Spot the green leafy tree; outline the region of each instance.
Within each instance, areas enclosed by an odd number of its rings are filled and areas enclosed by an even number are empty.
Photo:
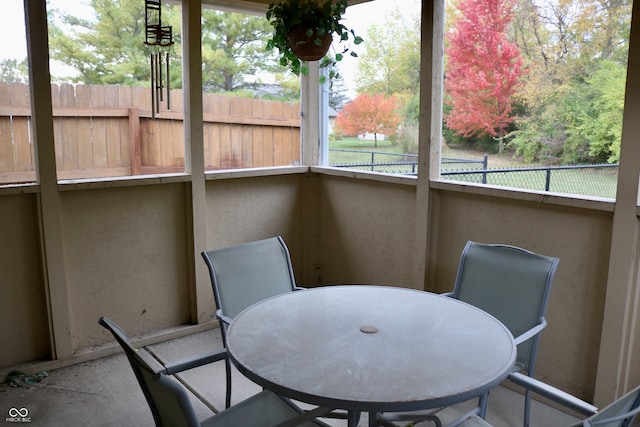
[[[93,11],[93,17],[77,17],[58,9],[52,9],[49,18],[49,41],[51,58],[74,68],[79,75],[70,77],[70,81],[88,84],[117,84],[132,85],[149,84],[149,58],[150,48],[143,43],[145,39],[145,18],[144,3],[137,0],[90,0],[89,5]],[[173,26],[175,45],[171,48],[172,64],[172,87],[181,86],[179,12],[177,8],[163,7],[163,22]]]
[[[337,111],[342,109],[343,105],[347,102],[349,98],[346,94],[347,89],[345,85],[344,80],[342,76],[339,71],[337,63],[331,67],[331,68],[328,72],[334,71],[334,78],[328,79],[328,87],[329,95],[328,102],[329,106]]]
[[[568,131],[569,136],[564,148],[565,157],[572,162],[583,161],[598,163],[614,163],[619,161],[626,74],[626,69],[616,62],[606,60],[600,63],[594,73],[587,78],[581,92],[586,92],[583,103],[570,111],[573,126]],[[568,156],[574,152],[584,152],[584,158],[576,159]]]
[[[160,48],[144,45],[145,31],[144,1],[136,0],[90,0],[88,4],[93,12],[92,17],[77,17],[56,9],[50,11],[50,45],[52,58],[70,66],[76,70],[78,75],[68,78],[72,81],[93,84],[149,85],[149,56],[152,51]],[[209,92],[236,92],[249,96],[273,96],[274,90],[268,90],[268,85],[278,81],[288,84],[278,93],[287,99],[300,90],[289,86],[292,79],[284,78],[285,70],[276,64],[273,57],[265,48],[270,31],[269,24],[263,17],[203,9],[202,22],[203,88]],[[171,68],[171,87],[178,88],[182,86],[182,79],[180,36],[180,8],[163,4],[162,14],[163,24],[173,26],[174,45],[169,48]]]
[[[382,25],[373,24],[368,30],[366,49],[360,56],[356,76],[358,93],[394,95],[399,94],[414,94],[418,92],[420,75],[420,30],[419,21],[417,17],[409,21],[400,14],[397,9],[387,17],[387,21]]]
[[[558,2],[541,4],[532,0],[524,0],[519,3],[513,26],[514,36],[520,47],[528,74],[516,97],[523,108],[516,122],[517,129],[512,135],[511,146],[528,161],[540,160],[545,162],[584,163],[615,161],[619,147],[619,133],[622,111],[618,106],[623,100],[631,5],[629,0],[563,0]]]
[[[207,92],[228,92],[245,89],[259,89],[264,82],[259,76],[259,72],[283,73],[283,69],[277,65],[274,57],[264,50],[271,31],[269,23],[265,18],[253,16],[207,9],[203,11],[203,84]]]
[[[281,94],[277,97],[274,97],[273,100],[279,100],[285,102],[299,103],[301,95],[300,82],[299,78],[293,74],[288,72],[286,73],[279,73],[275,74],[275,79],[276,83],[282,90]]]
[[[1,61],[0,62],[0,82],[11,83],[28,83],[28,71],[27,66],[26,59],[19,62],[15,59],[6,59]]]

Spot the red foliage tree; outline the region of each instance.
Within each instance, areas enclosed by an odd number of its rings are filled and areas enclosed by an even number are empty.
[[[380,134],[390,136],[396,133],[398,125],[403,121],[397,112],[399,108],[399,104],[395,97],[386,97],[382,94],[376,95],[361,94],[352,101],[344,105],[343,109],[337,115],[335,124],[338,130],[348,135],[357,135],[369,133],[374,135],[375,145],[377,148],[377,135]]]
[[[445,89],[448,96],[446,101],[452,108],[445,118],[448,128],[465,137],[488,134],[499,137],[499,151],[502,152],[502,138],[507,127],[515,118],[511,116],[512,108],[512,97],[523,73],[519,47],[507,39],[506,30],[513,17],[514,9],[513,0],[461,0],[458,7],[461,13],[451,30],[447,50],[447,71],[445,77]]]

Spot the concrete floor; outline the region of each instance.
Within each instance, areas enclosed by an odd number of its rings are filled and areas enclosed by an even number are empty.
[[[115,355],[51,371],[46,378],[36,385],[13,388],[5,384],[0,384],[0,424],[10,425],[23,424],[8,422],[10,408],[26,408],[32,426],[150,426],[154,425],[151,413],[126,358],[121,352]],[[224,363],[216,363],[184,373],[180,378],[195,393],[192,398],[196,412],[201,419],[208,417],[224,405]],[[213,348],[221,348],[222,344],[218,328],[212,330],[145,347],[146,354],[162,362],[170,361],[205,352]],[[522,426],[523,401],[520,394],[503,387],[499,387],[491,393],[487,420],[496,427]],[[534,401],[532,412],[531,427],[565,426],[577,421],[574,417]],[[246,379],[239,372],[234,372],[233,402],[238,402],[259,391],[259,387]],[[471,405],[466,403],[447,410],[442,419],[450,419]],[[331,425],[346,426],[344,420],[328,420]],[[365,415],[359,427],[367,426]]]

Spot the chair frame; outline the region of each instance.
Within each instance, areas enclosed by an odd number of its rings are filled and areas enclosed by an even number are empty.
[[[539,344],[540,332],[547,326],[545,315],[553,279],[559,263],[559,258],[540,255],[519,247],[501,244],[486,244],[468,241],[463,250],[460,259],[455,283],[453,291],[444,295],[465,301],[465,299],[460,297],[460,293],[468,286],[465,282],[469,258],[475,249],[503,252],[509,256],[525,257],[538,261],[547,266],[545,283],[539,296],[539,302],[536,315],[536,324],[514,338],[516,346],[531,340],[531,345],[527,353],[521,356],[522,349],[518,347],[518,359],[525,362],[514,365],[513,372],[525,370],[529,376],[534,376],[536,357]],[[432,413],[408,414],[382,414],[376,417],[376,425],[392,425],[390,421],[432,421],[436,426],[440,426],[440,421],[436,414]],[[473,410],[457,419],[453,424],[462,422],[472,414],[478,414],[483,420],[486,414],[489,392],[479,396],[478,404]],[[530,407],[531,391],[525,390],[524,425],[528,427],[530,415]],[[495,317],[504,322],[500,317],[486,310]],[[507,328],[513,333],[513,329],[507,324]]]
[[[152,413],[155,422],[157,426],[163,425],[160,413],[142,374],[141,369],[145,369],[149,374],[154,375],[154,378],[174,391],[179,401],[190,427],[196,427],[201,425],[196,416],[192,406],[183,390],[174,382],[165,376],[172,375],[187,370],[219,361],[228,359],[227,353],[225,349],[212,352],[199,356],[181,359],[172,363],[165,365],[163,369],[156,371],[151,369],[147,364],[137,353],[131,344],[125,332],[116,323],[105,317],[99,318],[99,324],[109,330],[123,350],[132,368]]]
[[[195,412],[185,388],[175,379],[171,375],[211,363],[228,359],[227,350],[223,349],[208,353],[200,356],[181,359],[166,365],[161,369],[155,370],[148,365],[131,344],[125,332],[114,322],[102,316],[98,323],[110,331],[125,353],[152,413],[156,426],[164,426],[165,422],[149,387],[148,381],[155,382],[174,396],[188,427],[198,427],[202,425]],[[237,425],[237,417],[248,413],[255,414],[257,405],[262,411],[267,403],[275,409],[280,408],[279,415],[290,417],[277,423],[277,427],[284,427],[302,425],[308,426],[331,427],[315,419],[331,410],[319,407],[309,411],[304,411],[288,399],[277,395],[270,391],[264,390],[204,421],[208,425],[233,426]],[[150,379],[144,377],[143,371],[147,373]]]
[[[525,249],[515,246],[500,244],[486,244],[468,241],[462,253],[453,292],[444,294],[460,300],[460,293],[462,289],[467,259],[470,252],[476,248],[503,251],[510,251],[528,256],[533,260],[536,259],[548,262],[549,266],[546,275],[546,280],[538,309],[538,324],[520,335],[514,337],[517,346],[529,340],[532,340],[531,349],[525,357],[527,362],[523,364],[523,370],[533,373],[539,344],[540,333],[547,325],[545,315],[551,290],[552,282],[559,263],[559,258],[540,255]]]
[[[453,292],[445,295],[458,299],[463,288],[468,256],[475,250],[486,250],[499,252],[509,256],[524,256],[529,258],[533,261],[545,263],[548,265],[546,272],[546,278],[537,309],[537,324],[514,338],[515,343],[518,347],[518,359],[514,368],[513,372],[526,371],[528,376],[533,377],[535,373],[535,368],[541,332],[548,325],[545,316],[553,280],[559,263],[558,258],[538,254],[520,247],[502,244],[488,244],[468,241],[462,252]],[[524,413],[523,427],[529,427],[531,404],[531,392],[528,388],[525,392]],[[488,396],[484,396],[479,402],[479,416],[484,419],[486,415]],[[523,354],[521,344],[530,342],[529,350]],[[493,314],[500,320],[505,321],[500,316]],[[509,324],[505,325],[514,333]]]
[[[513,373],[511,379],[514,383],[541,396],[565,407],[572,411],[589,417],[567,427],[586,427],[606,425],[617,422],[616,427],[629,427],[640,412],[640,385],[626,393],[621,397],[600,410],[595,406],[557,388],[534,378],[525,375],[521,373]],[[454,426],[467,427],[492,427],[488,423],[473,413],[465,419],[459,419],[448,426]],[[623,412],[607,417],[607,412],[612,411],[625,400],[628,405]],[[605,415],[607,418],[598,418]]]
[[[236,245],[213,250],[203,251],[201,255],[207,266],[210,274],[215,302],[217,308],[216,315],[227,327],[231,322],[234,317],[228,316],[224,313],[223,300],[221,293],[215,266],[216,264],[215,258],[217,254],[223,253],[231,250],[243,248],[248,248],[252,245],[260,245],[269,244],[277,242],[282,252],[285,259],[289,275],[291,291],[299,289],[296,285],[294,274],[289,251],[281,236],[278,236],[258,241],[244,243]]]
[[[243,256],[243,251],[253,252],[263,250],[278,251],[278,262],[282,263],[280,272],[287,279],[277,293],[266,296],[266,298],[288,292],[297,291],[306,289],[296,285],[294,274],[289,251],[282,237],[276,236],[270,238],[202,252],[201,254],[209,270],[215,302],[217,307],[216,316],[220,322],[223,344],[226,349],[226,332],[228,325],[232,322],[234,315],[239,313],[229,313],[225,311],[222,289],[217,272],[218,261],[223,262],[220,258],[231,255]],[[225,365],[227,382],[226,407],[230,407],[232,390],[231,360],[225,359]],[[325,418],[347,419],[349,415],[346,411],[334,410],[321,416]],[[360,413],[357,413],[356,419],[360,419]]]
[[[216,269],[217,257],[226,255],[232,251],[253,250],[259,250],[259,248],[275,248],[281,251],[281,257],[285,262],[289,280],[287,291],[293,291],[303,289],[296,286],[292,265],[288,248],[281,236],[278,236],[270,238],[202,252],[201,255],[205,262],[208,268],[212,285],[214,297],[217,309],[216,316],[220,322],[222,338],[224,347],[226,348],[226,332],[227,328],[232,321],[234,317],[225,313],[224,300]],[[232,384],[231,363],[229,359],[225,359],[225,367],[227,375],[226,380],[227,391],[225,404],[228,408],[231,403]]]

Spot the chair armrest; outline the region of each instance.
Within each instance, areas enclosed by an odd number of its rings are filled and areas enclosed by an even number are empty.
[[[606,418],[602,417],[596,420],[594,419],[589,425],[606,425],[612,423],[616,423],[625,420],[633,420],[632,417],[636,417],[640,411],[640,406],[621,414]],[[622,423],[621,425],[626,426],[627,424]],[[632,425],[636,425],[635,423]]]
[[[225,325],[221,325],[221,326],[226,327],[230,325],[233,319],[227,316],[222,313],[222,310],[218,309],[216,312],[216,316],[220,321],[224,322]]]
[[[548,384],[518,372],[509,374],[508,379],[514,383],[519,385],[529,390],[564,406],[572,410],[584,415],[590,416],[597,412],[598,408],[574,396]]]
[[[172,375],[183,371],[226,359],[228,357],[226,349],[222,349],[214,352],[188,358],[181,359],[167,364],[164,369],[164,374]]]
[[[528,330],[514,339],[515,344],[517,345],[528,340],[541,332],[547,325],[546,319],[542,318],[540,323],[534,327]]]

